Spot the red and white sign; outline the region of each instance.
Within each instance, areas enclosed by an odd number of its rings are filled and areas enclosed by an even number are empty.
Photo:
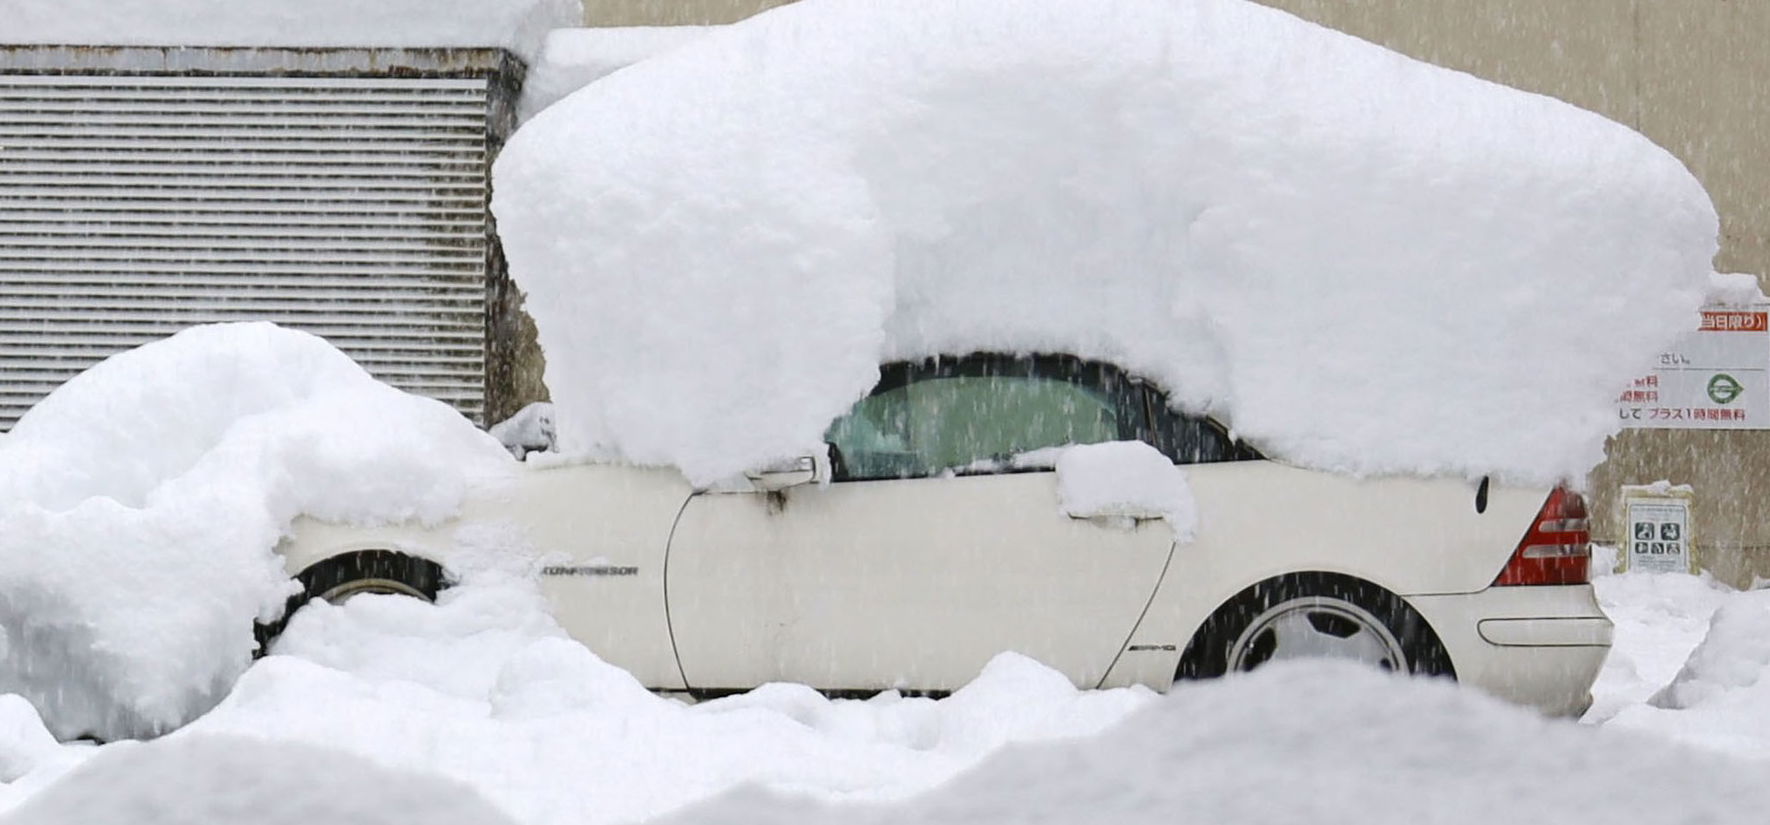
[[[1661,354],[1652,371],[1637,378],[1618,397],[1618,413],[1623,427],[1638,428],[1736,429],[1770,429],[1770,303],[1747,308],[1717,307],[1704,308],[1699,327]]]

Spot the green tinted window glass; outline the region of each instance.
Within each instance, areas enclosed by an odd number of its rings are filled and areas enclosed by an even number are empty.
[[[932,475],[948,470],[962,470],[979,462],[999,461],[1040,448],[1110,441],[1120,437],[1121,423],[1110,398],[1098,390],[1065,381],[1044,378],[996,375],[935,377],[880,392],[864,399],[831,427],[825,438],[836,447],[847,478],[900,478]]]

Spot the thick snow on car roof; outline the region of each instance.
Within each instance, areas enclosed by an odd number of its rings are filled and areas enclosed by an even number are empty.
[[[912,0],[894,3],[806,0],[715,32],[599,80],[540,114],[514,137],[497,163],[495,208],[514,275],[529,295],[567,448],[609,450],[635,462],[675,465],[701,483],[813,448],[829,421],[870,388],[881,360],[986,350],[1066,352],[1114,362],[1166,384],[1181,407],[1216,414],[1268,452],[1303,465],[1357,473],[1488,474],[1538,483],[1581,474],[1600,458],[1620,384],[1695,318],[1716,246],[1717,219],[1704,191],[1678,160],[1627,128],[1566,104],[1433,66],[1240,0]]]
[[[715,29],[707,26],[638,26],[558,29],[548,33],[540,50],[524,79],[519,119],[524,120],[575,91],[618,70],[698,38]]]
[[[15,44],[138,46],[338,47],[504,47],[532,56],[549,28],[581,24],[582,7],[572,0],[270,0],[0,0],[0,42]]]

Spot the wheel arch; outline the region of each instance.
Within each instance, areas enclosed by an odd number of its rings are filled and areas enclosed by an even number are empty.
[[[362,527],[323,521],[304,517],[296,521],[275,550],[284,562],[284,570],[292,578],[324,561],[351,553],[370,551],[387,551],[427,560],[448,567],[446,554],[441,551],[442,537],[420,528],[405,526]]]
[[[1216,620],[1231,618],[1249,604],[1264,601],[1275,593],[1297,592],[1301,589],[1323,591],[1322,595],[1338,598],[1364,607],[1363,601],[1374,598],[1392,602],[1397,614],[1392,618],[1403,626],[1390,629],[1425,646],[1426,670],[1429,674],[1456,677],[1455,667],[1441,634],[1422,613],[1395,589],[1371,578],[1334,570],[1314,569],[1292,571],[1265,577],[1251,582],[1224,598],[1219,598],[1202,619],[1193,622],[1176,663],[1172,681],[1219,674],[1186,672],[1200,659],[1199,646],[1212,642],[1207,631]]]
[[[1252,565],[1245,558],[1227,562],[1217,558],[1196,560],[1196,564],[1183,564],[1179,554],[1187,553],[1186,545],[1176,549],[1176,558],[1159,586],[1142,623],[1135,629],[1117,663],[1101,683],[1100,687],[1120,687],[1138,683],[1162,691],[1172,685],[1183,653],[1204,626],[1216,613],[1227,608],[1238,596],[1264,584],[1297,575],[1338,577],[1367,584],[1406,602],[1405,592],[1393,579],[1375,571],[1344,565]]]

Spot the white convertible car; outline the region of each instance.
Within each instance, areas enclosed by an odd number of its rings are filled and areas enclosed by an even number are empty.
[[[289,568],[307,587],[293,602],[379,591],[431,598],[446,582],[457,528],[476,522],[515,523],[545,558],[541,583],[563,627],[597,653],[655,689],[715,695],[785,680],[844,695],[893,689],[936,694],[962,686],[999,652],[1017,651],[1055,667],[1083,688],[1143,684],[1162,691],[1178,679],[1214,676],[1292,657],[1341,657],[1399,671],[1449,677],[1554,714],[1580,713],[1609,645],[1612,630],[1588,583],[1589,543],[1584,501],[1568,489],[1517,489],[1449,479],[1354,479],[1267,461],[1211,421],[1174,413],[1159,390],[1108,365],[1070,358],[979,356],[886,366],[879,386],[828,430],[829,459],[754,475],[734,490],[696,490],[670,469],[588,464],[527,468],[514,489],[467,503],[457,523],[368,529],[303,521],[281,548]],[[1001,460],[1041,448],[1121,440],[1143,440],[1183,466],[1201,516],[1195,538],[1183,542],[1160,520],[1071,517],[1059,509],[1056,473]]]

